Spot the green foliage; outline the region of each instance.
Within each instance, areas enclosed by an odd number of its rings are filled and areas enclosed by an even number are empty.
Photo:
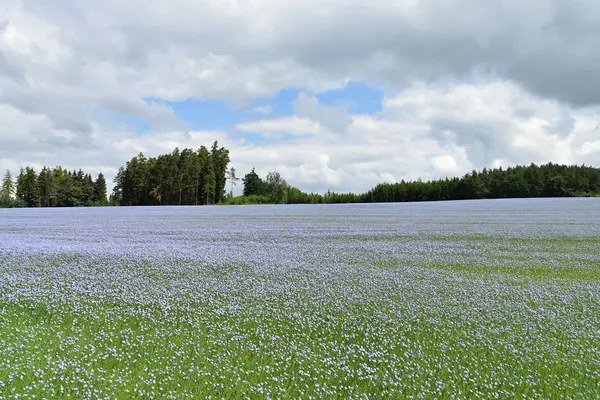
[[[18,177],[15,191],[9,186],[13,179],[5,180],[5,196],[0,196],[0,207],[26,206],[31,207],[58,207],[124,205],[193,205],[222,203],[225,199],[225,190],[228,179],[236,181],[235,172],[228,171],[229,157],[229,150],[218,146],[216,140],[210,150],[203,146],[196,151],[187,148],[181,151],[177,148],[170,154],[166,154],[151,158],[147,158],[141,153],[134,157],[119,169],[114,180],[115,185],[111,196],[107,200],[107,186],[105,177],[101,172],[95,180],[83,171],[69,171],[59,166],[52,169],[45,167],[37,175],[31,167],[22,168]],[[12,199],[13,190],[16,194],[16,199]]]
[[[254,195],[249,196],[244,196],[232,197],[228,198],[225,204],[230,205],[245,205],[268,204],[272,204],[272,200],[269,196]]]
[[[255,168],[253,168],[252,171],[245,175],[245,176],[242,180],[244,186],[243,193],[244,196],[249,196],[262,195],[263,191],[263,181],[255,171]]]
[[[479,199],[508,198],[591,196],[600,192],[600,169],[586,166],[569,166],[549,163],[541,166],[534,165],[512,167],[505,170],[501,168],[490,170],[485,169],[481,172],[474,171],[461,178],[448,179],[425,182],[406,182],[378,185],[365,195],[365,200],[373,202],[392,202]]]
[[[20,173],[17,179],[17,183],[16,192],[17,198],[21,199],[28,207],[38,207],[39,195],[37,183],[37,177],[34,170],[30,167],[26,167],[25,169],[21,168]]]
[[[15,191],[15,184],[12,178],[11,172],[8,169],[3,176],[2,184],[0,188],[0,208],[18,208],[25,207],[26,203],[22,200],[14,197]]]
[[[160,155],[156,157],[147,158],[141,153],[133,158],[120,168],[114,180],[115,185],[111,197],[111,202],[121,205],[201,205],[222,203],[225,199],[225,189],[228,177],[229,151],[223,147],[218,147],[216,140],[209,151],[205,146],[201,146],[198,150],[186,149],[180,151],[177,147],[172,153]]]
[[[264,180],[257,174],[254,168],[242,180],[244,184],[244,197],[253,198],[247,202],[237,197],[235,201],[227,204],[264,204],[265,199],[269,204],[312,204],[335,203],[351,203],[364,202],[365,197],[350,193],[346,194],[340,194],[329,192],[324,195],[303,192],[299,189],[289,185],[278,172],[269,172]],[[260,198],[260,202],[255,201]]]
[[[115,185],[110,200],[114,204],[135,206],[142,205],[196,205],[222,203],[225,197],[225,186],[227,182],[227,166],[229,162],[229,150],[219,146],[215,141],[210,151],[205,146],[201,146],[197,151],[190,149],[184,149],[180,151],[177,147],[171,154],[162,154],[157,157],[146,158],[142,153],[133,158],[120,168],[114,180]]]
[[[263,187],[263,194],[269,197],[273,203],[278,204],[286,204],[288,195],[288,184],[281,176],[278,172],[269,172],[264,182]]]
[[[337,203],[394,202],[408,202],[478,199],[542,197],[579,197],[598,196],[600,192],[600,169],[586,166],[549,164],[542,165],[517,166],[506,169],[498,168],[490,170],[484,169],[480,172],[474,171],[459,178],[449,178],[425,182],[421,180],[379,184],[366,193],[362,194],[328,192],[324,195],[304,192],[287,184],[277,173],[269,173],[264,182],[253,169],[243,180],[245,197],[250,193],[269,197],[273,203],[304,204]],[[285,186],[285,195],[281,191]]]
[[[479,199],[546,197],[584,197],[600,195],[600,169],[588,166],[548,164],[511,167],[505,170],[501,168],[471,172],[460,178],[448,178],[424,182],[420,180],[379,184],[364,194],[328,192],[324,194],[306,193],[297,188],[290,186],[278,172],[269,172],[264,180],[253,169],[242,178],[244,200],[233,197],[233,190],[239,179],[236,175],[235,168],[229,168],[229,151],[215,141],[210,149],[202,145],[198,150],[185,149],[181,151],[177,148],[171,153],[149,158],[140,153],[120,168],[114,180],[115,186],[108,200],[105,176],[101,172],[95,180],[81,170],[69,171],[59,166],[52,169],[45,167],[38,174],[30,167],[22,168],[17,178],[15,186],[9,171],[4,175],[0,192],[0,207],[53,207],[127,205],[197,205],[220,204],[311,204],[334,203],[402,202]],[[230,192],[226,195],[227,181],[231,183]]]
[[[107,189],[105,177],[102,173],[99,173],[93,185],[93,195],[92,200],[93,204],[98,205],[107,205]]]
[[[15,191],[14,184],[11,173],[8,169],[4,176],[2,181],[2,185],[0,188],[0,207],[7,208],[12,207],[14,201],[13,196]]]
[[[9,172],[4,175],[3,188],[0,192],[0,207],[67,207],[78,206],[109,205],[106,196],[106,183],[103,175],[99,174],[98,178],[95,182],[89,174],[85,174],[82,170],[76,171],[69,171],[59,166],[52,169],[44,166],[38,175],[32,167],[21,168],[15,186]]]

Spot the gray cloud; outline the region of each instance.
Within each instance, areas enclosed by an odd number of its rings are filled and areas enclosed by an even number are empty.
[[[125,3],[113,1],[95,2],[93,6],[70,0],[60,0],[56,2],[26,1],[26,10],[61,28],[59,38],[72,52],[72,64],[95,70],[105,63],[114,67],[107,78],[119,82],[126,81],[143,92],[149,91],[149,85],[159,84],[153,90],[173,98],[198,97],[217,97],[232,100],[230,92],[235,87],[237,97],[265,95],[287,86],[304,86],[325,87],[332,84],[341,85],[346,78],[369,81],[387,81],[392,88],[403,86],[413,80],[463,79],[481,71],[516,81],[536,93],[578,106],[600,103],[600,91],[594,74],[600,66],[600,56],[595,48],[600,39],[600,5],[593,1],[564,2],[559,0],[539,0],[532,2],[482,2],[475,0],[432,0],[412,3],[378,0],[370,2],[348,1],[266,1],[256,4],[241,2],[236,7],[220,2],[201,2],[157,1],[152,8],[140,0]],[[99,77],[82,75],[83,80]],[[178,88],[184,81],[188,87]]]
[[[271,0],[238,2],[158,0],[149,5],[146,1],[7,0],[6,10],[0,10],[0,168],[26,163],[69,163],[68,167],[83,166],[110,171],[138,152],[168,151],[175,146],[197,146],[200,139],[210,144],[217,136],[232,146],[232,156],[241,171],[260,160],[259,169],[277,168],[289,175],[290,181],[311,190],[342,189],[363,190],[380,180],[440,176],[497,163],[542,161],[595,162],[599,153],[598,110],[600,103],[600,82],[595,76],[600,68],[600,4],[592,0],[572,2],[553,0],[486,2],[475,0],[427,0],[418,2],[338,0]],[[190,98],[223,100],[236,107],[250,107],[253,100],[290,87],[306,89],[293,104],[295,116],[280,121],[265,112],[260,121],[247,121],[247,125],[264,133],[308,132],[302,138],[288,143],[276,140],[262,145],[246,145],[223,132],[190,133],[188,124],[177,117],[168,105],[143,99],[184,100]],[[324,107],[311,93],[343,86],[349,79],[382,84],[388,94],[381,115],[353,117],[342,107]],[[144,137],[115,122],[115,114],[142,121],[151,127]]]

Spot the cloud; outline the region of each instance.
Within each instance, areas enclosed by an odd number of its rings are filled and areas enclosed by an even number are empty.
[[[575,104],[598,104],[600,97],[595,72],[600,64],[600,55],[594,49],[600,38],[600,4],[591,0],[568,3],[558,0],[482,3],[477,0],[436,0],[401,2],[382,0],[370,2],[329,0],[321,1],[262,0],[233,2],[158,0],[150,7],[143,0],[132,0],[125,5],[117,0],[95,1],[92,8],[73,0],[58,0],[50,4],[41,0],[31,0],[12,7],[3,36],[4,50],[14,57],[26,57],[41,68],[28,71],[42,75],[54,66],[68,73],[53,75],[74,86],[97,85],[99,79],[122,88],[123,84],[140,95],[175,100],[189,98],[223,98],[236,103],[271,94],[284,87],[300,87],[315,90],[342,86],[347,79],[403,85],[415,79],[428,81],[456,77],[469,77],[474,73],[487,72],[512,80],[539,94]]]
[[[407,118],[427,123],[432,136],[442,142],[453,143],[466,149],[470,159],[478,165],[483,165],[490,160],[504,157],[508,163],[549,159],[566,162],[571,156],[569,147],[564,145],[564,136],[571,132],[560,130],[560,125],[570,118],[568,114],[569,110],[554,101],[537,98],[524,92],[517,85],[504,83],[492,83],[483,85],[471,85],[463,84],[447,89],[417,87],[406,91],[399,95],[385,100],[385,114],[391,118]]]
[[[308,190],[323,191],[329,189],[363,191],[381,181],[398,181],[402,179],[426,179],[450,177],[466,173],[473,169],[520,164],[555,162],[592,164],[600,154],[599,112],[581,111],[530,94],[515,84],[494,82],[486,84],[429,85],[417,84],[401,93],[384,99],[382,103],[383,110],[380,115],[349,116],[347,122],[329,135],[314,135],[301,141],[290,143],[283,142],[236,150],[236,161],[240,163],[244,171],[254,165],[261,174],[277,168],[291,183]],[[323,106],[311,98],[312,120],[324,127],[329,116],[330,107]],[[298,120],[298,128],[307,122],[303,119],[286,119],[288,125]],[[310,98],[305,94],[301,94],[296,102]],[[261,131],[259,123],[254,130]]]
[[[271,106],[267,105],[262,105],[264,106],[258,106],[253,108],[252,111],[253,112],[258,114],[262,114],[266,115],[274,113],[273,112],[273,110]]]
[[[258,133],[266,137],[289,135],[312,135],[317,133],[320,131],[320,127],[318,123],[309,119],[296,116],[286,117],[270,119],[265,119],[243,123],[236,125],[236,129],[243,132]]]
[[[17,156],[28,163],[63,164],[71,169],[86,164],[95,172],[102,170],[111,178],[123,161],[140,152],[150,155],[169,152],[175,147],[196,147],[217,140],[231,150],[232,163],[242,176],[254,166],[263,177],[268,171],[277,170],[292,184],[305,190],[323,192],[327,190],[363,192],[379,182],[406,179],[427,179],[460,175],[476,168],[550,161],[592,163],[600,154],[598,130],[600,114],[574,110],[555,101],[550,101],[533,96],[513,84],[490,83],[478,85],[458,85],[443,87],[416,85],[399,94],[383,99],[381,115],[345,115],[333,124],[329,121],[332,108],[321,104],[313,97],[302,92],[293,104],[304,101],[310,104],[310,118],[297,116],[255,120],[239,124],[237,130],[257,133],[275,139],[284,134],[298,135],[296,139],[252,143],[223,131],[154,131],[141,136],[133,130],[124,129],[107,131],[103,125],[94,125],[89,144],[75,151],[43,152],[46,147],[63,148],[72,138],[51,128],[49,120],[31,115],[26,117],[14,109],[2,109],[0,126],[18,126],[17,121],[28,121],[21,125],[16,136],[0,136],[0,150],[16,145],[23,149]],[[11,151],[0,151],[0,164],[10,167]],[[49,144],[46,136],[38,135],[43,130],[49,130],[55,143]]]
[[[301,92],[297,98],[297,99],[292,102],[294,113],[304,118],[315,120],[331,131],[335,132],[343,129],[350,121],[350,117],[348,113],[344,108],[336,107],[329,107],[321,105],[316,97],[308,95],[305,93]]]
[[[218,139],[231,148],[232,159],[240,174],[254,166],[263,173],[276,167],[292,183],[308,190],[363,190],[380,181],[453,175],[485,166],[548,161],[597,163],[599,150],[600,64],[600,3],[590,0],[571,2],[556,0],[485,2],[477,0],[372,1],[310,0],[211,1],[155,0],[150,7],[146,1],[6,0],[0,10],[0,168],[12,168],[25,164],[59,164],[110,173],[140,150],[152,155],[185,146],[194,147]],[[257,117],[218,131],[191,131],[190,124],[165,102],[192,99],[224,101],[235,110],[252,110]],[[318,99],[318,92],[344,87],[349,80],[378,86],[386,95],[377,114],[352,115],[345,107],[324,106]],[[256,99],[266,99],[289,87],[302,91],[290,106],[292,115],[279,115],[267,106],[255,106]],[[257,142],[238,138],[251,131],[270,140]],[[144,134],[137,133],[136,124],[144,125]]]

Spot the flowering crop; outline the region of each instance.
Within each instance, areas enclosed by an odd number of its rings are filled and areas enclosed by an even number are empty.
[[[283,206],[185,207],[0,210],[0,399],[17,398],[194,398],[309,398],[568,398],[581,399],[600,398],[600,199],[545,199],[402,204]]]

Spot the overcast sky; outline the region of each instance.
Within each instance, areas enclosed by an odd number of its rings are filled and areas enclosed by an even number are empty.
[[[0,168],[16,172],[22,165],[80,167],[91,173],[105,172],[110,181],[121,164],[141,151],[149,157],[170,151],[176,146],[197,148],[217,140],[231,150],[232,164],[241,176],[255,166],[260,175],[276,169],[292,184],[306,191],[365,191],[378,182],[451,176],[486,167],[548,162],[600,164],[600,2],[592,0],[517,0],[495,1],[467,0],[90,0],[0,0]]]

